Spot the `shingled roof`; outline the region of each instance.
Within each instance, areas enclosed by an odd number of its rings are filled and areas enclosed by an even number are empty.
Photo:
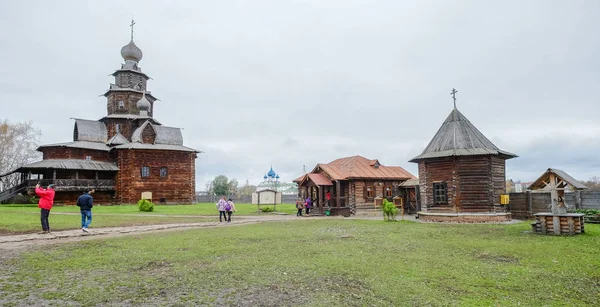
[[[132,133],[132,142],[137,143],[142,143],[142,134],[145,128],[149,125],[154,130],[155,134],[154,144],[173,145],[183,145],[183,137],[181,132],[181,128],[170,127],[159,125],[152,124],[150,121],[146,121]]]
[[[108,140],[107,133],[107,129],[104,123],[97,121],[80,119],[76,119],[74,126],[73,141],[77,141],[100,142],[104,143]]]
[[[498,155],[506,159],[517,157],[517,155],[499,149],[476,128],[458,109],[454,108],[423,152],[418,156],[410,160],[410,162],[417,162],[424,159],[454,156],[485,155]]]
[[[535,181],[527,188],[531,190],[538,189],[545,189],[550,183],[550,174],[555,174],[558,179],[559,184],[558,188],[564,188],[570,186],[577,190],[582,190],[588,188],[582,183],[563,171],[558,169],[548,168],[546,172],[543,174]]]
[[[397,166],[385,166],[380,164],[378,160],[372,160],[358,155],[355,156],[337,159],[327,164],[318,164],[313,171],[314,173],[319,167],[333,180],[366,179],[407,180],[417,178],[401,167]]]

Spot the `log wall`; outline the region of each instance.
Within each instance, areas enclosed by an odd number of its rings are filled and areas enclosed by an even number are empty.
[[[113,162],[111,159],[108,151],[104,151],[80,148],[60,147],[48,147],[40,148],[40,150],[43,154],[43,160],[52,159],[74,159],[85,160],[87,156],[91,156],[91,159],[95,161]]]
[[[76,205],[76,202],[79,196],[80,196],[84,193],[80,191],[57,191],[55,195],[54,203],[57,204],[72,205]],[[115,193],[112,191],[97,191],[92,194],[94,205],[108,205],[115,204]]]
[[[471,212],[494,212],[494,206],[499,204],[500,195],[505,194],[505,160],[495,156],[464,156],[425,160],[419,162],[419,173],[421,204],[421,209],[426,212],[429,210]],[[433,192],[433,184],[440,182],[445,182],[447,186],[448,203],[444,205],[435,204]]]
[[[176,204],[177,203],[191,203],[194,201],[195,189],[195,162],[196,154],[192,152],[157,150],[118,150],[118,164],[120,171],[117,176],[117,199],[123,203],[136,203],[141,197],[141,193],[149,191],[153,193],[153,202],[159,203],[161,198],[165,199],[166,203]],[[150,166],[150,177],[141,177],[141,170],[142,166]],[[160,167],[167,167],[168,171],[168,177],[160,177]]]

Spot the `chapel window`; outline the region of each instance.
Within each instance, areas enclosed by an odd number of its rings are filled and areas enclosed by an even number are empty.
[[[446,204],[448,203],[447,194],[447,186],[446,182],[438,182],[440,183],[435,183],[433,184],[434,202],[436,204]]]

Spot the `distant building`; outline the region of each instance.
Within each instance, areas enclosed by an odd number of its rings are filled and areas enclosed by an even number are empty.
[[[269,171],[264,175],[263,180],[257,187],[256,192],[259,192],[265,190],[272,190],[283,193],[281,195],[298,195],[298,185],[295,183],[281,182],[278,174],[274,171],[272,166]]]
[[[387,198],[390,202],[405,189],[402,185],[412,180],[417,184],[415,176],[399,166],[384,166],[376,159],[368,159],[359,155],[337,159],[327,164],[323,163],[317,164],[311,172],[305,174],[294,180],[298,183],[303,197],[310,196],[313,201],[313,207],[322,214],[325,206],[329,207],[334,211],[349,210],[355,214],[357,207],[374,207],[376,197],[380,199]],[[414,196],[414,185],[411,189]]]

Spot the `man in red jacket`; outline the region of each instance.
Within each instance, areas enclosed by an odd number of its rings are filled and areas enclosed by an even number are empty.
[[[55,193],[54,187],[51,183],[45,190],[41,188],[39,183],[38,183],[35,190],[36,194],[40,197],[38,207],[41,208],[41,222],[43,231],[38,234],[46,234],[50,233],[49,223],[48,219],[50,211],[53,205]]]

